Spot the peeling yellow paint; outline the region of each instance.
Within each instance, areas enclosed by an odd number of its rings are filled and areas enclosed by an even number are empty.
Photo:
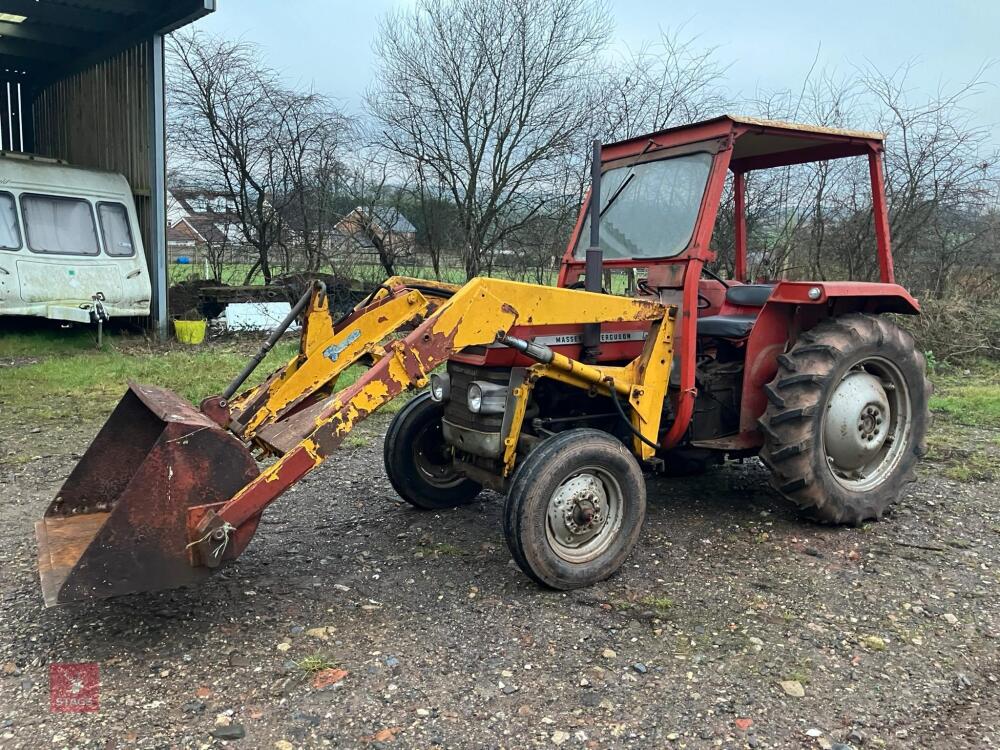
[[[314,299],[308,313],[300,354],[264,384],[233,401],[241,407],[253,403],[267,388],[267,402],[247,419],[244,439],[251,439],[266,425],[280,421],[303,398],[333,387],[337,376],[366,353],[378,353],[375,366],[352,386],[328,395],[318,416],[303,432],[296,447],[303,448],[314,465],[319,465],[357,423],[405,390],[425,385],[430,371],[440,362],[464,347],[490,344],[517,324],[569,325],[615,321],[649,321],[652,325],[641,356],[623,367],[593,366],[556,354],[550,364],[531,367],[529,377],[516,393],[516,411],[509,434],[503,436],[505,475],[512,471],[516,457],[516,447],[530,390],[539,377],[553,378],[588,391],[621,393],[632,407],[632,424],[646,439],[656,442],[672,359],[673,309],[654,302],[502,280],[477,278],[460,288],[441,283],[395,277],[386,282],[350,322],[334,333],[326,301]],[[261,482],[277,482],[283,466],[297,452],[289,448],[280,459],[235,496],[220,514]],[[380,343],[413,319],[424,322],[403,339]],[[655,450],[636,438],[633,451],[642,458],[652,458]],[[408,282],[420,286],[419,290],[403,289]],[[325,354],[333,345],[336,358]],[[434,297],[434,289],[442,290],[442,297]]]

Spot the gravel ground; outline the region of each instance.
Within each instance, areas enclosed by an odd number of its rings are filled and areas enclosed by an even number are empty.
[[[890,520],[860,529],[826,528],[803,522],[765,487],[765,473],[756,461],[729,465],[702,477],[680,480],[650,478],[650,503],[642,540],[623,572],[595,588],[562,594],[538,589],[514,566],[501,535],[501,497],[489,494],[472,507],[440,513],[415,513],[394,496],[380,466],[384,419],[367,424],[352,445],[273,505],[245,556],[200,588],[45,610],[38,590],[32,526],[98,425],[32,426],[7,414],[0,434],[0,675],[0,747],[67,747],[368,747],[521,748],[530,746],[680,748],[1000,747],[997,571],[1000,525],[997,483],[960,484],[943,478],[927,463]],[[100,710],[95,713],[50,713],[48,668],[51,662],[99,662]]]

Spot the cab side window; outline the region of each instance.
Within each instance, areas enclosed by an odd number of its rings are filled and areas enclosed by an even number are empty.
[[[21,246],[21,237],[14,198],[10,193],[0,192],[0,250],[18,250]]]
[[[110,256],[117,257],[132,257],[135,252],[127,210],[124,205],[117,203],[99,203],[98,208],[98,215],[106,253]]]

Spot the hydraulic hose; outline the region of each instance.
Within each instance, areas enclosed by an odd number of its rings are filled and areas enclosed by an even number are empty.
[[[304,293],[281,322],[270,335],[240,373],[230,383],[222,394],[223,401],[228,401],[259,365],[284,333],[306,307],[311,299],[314,288],[318,288],[323,295],[327,292],[324,282],[316,281],[309,285]]]
[[[632,424],[625,412],[621,404],[617,392],[613,386],[608,389],[617,412],[621,419],[628,428],[632,434],[645,444],[655,450],[659,450],[661,446],[651,441],[641,434]]]

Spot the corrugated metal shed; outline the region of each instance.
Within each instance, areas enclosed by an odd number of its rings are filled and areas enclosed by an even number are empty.
[[[111,170],[125,174],[134,192],[154,289],[152,326],[164,331],[166,327],[166,210],[164,121],[163,35],[215,10],[215,0],[0,0],[0,143],[4,149],[30,152],[60,158],[74,164]]]

